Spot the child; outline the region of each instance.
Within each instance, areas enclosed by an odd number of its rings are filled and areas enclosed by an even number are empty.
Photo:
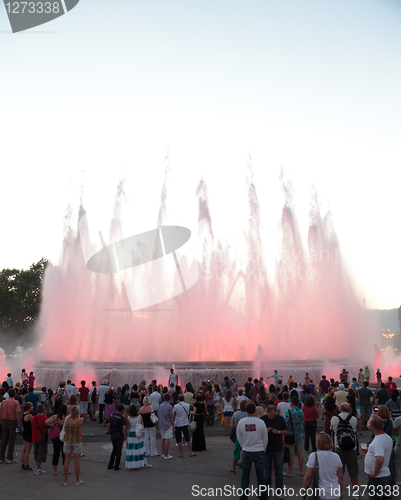
[[[45,404],[47,397],[47,393],[46,395],[47,390],[46,387],[42,387],[42,391],[40,396],[40,400],[42,404]]]
[[[9,388],[13,388],[13,382],[12,378],[11,373],[8,373],[7,376],[7,383],[9,387]]]

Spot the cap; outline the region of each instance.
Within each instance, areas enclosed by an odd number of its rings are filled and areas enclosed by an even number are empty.
[[[342,384],[339,384],[340,389],[344,389],[345,385],[344,387],[344,384],[340,383]]]

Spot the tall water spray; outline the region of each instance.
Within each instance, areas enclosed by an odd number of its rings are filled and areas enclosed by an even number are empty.
[[[201,180],[196,190],[198,217],[197,239],[200,280],[185,292],[161,304],[138,311],[131,311],[125,288],[118,274],[96,274],[87,269],[78,232],[72,227],[78,223],[69,217],[66,227],[62,258],[59,265],[47,269],[44,284],[44,301],[41,314],[41,359],[73,361],[213,361],[257,360],[260,364],[273,360],[321,360],[334,359],[370,362],[373,358],[371,332],[364,310],[359,303],[344,265],[330,214],[322,215],[316,195],[311,196],[310,223],[306,248],[303,244],[295,212],[291,182],[281,179],[285,199],[279,229],[279,246],[274,275],[268,275],[264,248],[272,242],[263,241],[261,211],[251,168],[247,180],[249,223],[243,229],[242,241],[235,246],[220,240],[213,227],[212,206],[205,181]],[[125,237],[120,205],[125,196],[124,186],[120,185],[116,196],[114,212],[107,241],[114,242]],[[156,226],[160,228],[166,218],[167,187],[164,183]]]

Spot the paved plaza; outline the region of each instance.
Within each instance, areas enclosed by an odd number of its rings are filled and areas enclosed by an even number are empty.
[[[85,457],[81,458],[81,477],[83,484],[76,488],[74,472],[70,476],[70,485],[63,486],[62,462],[60,461],[58,476],[52,476],[52,445],[50,441],[47,462],[41,467],[48,472],[42,476],[36,476],[31,472],[20,471],[20,463],[13,465],[0,464],[0,500],[10,500],[19,497],[26,497],[30,500],[61,500],[69,498],[91,500],[109,500],[113,498],[131,499],[132,498],[174,500],[185,500],[203,497],[193,495],[202,488],[239,488],[241,480],[241,469],[237,467],[237,475],[230,474],[232,459],[233,445],[227,436],[224,436],[224,428],[219,425],[205,428],[207,451],[197,453],[196,457],[190,458],[188,448],[183,447],[184,459],[178,458],[178,449],[173,441],[169,452],[175,457],[171,460],[164,460],[160,457],[149,457],[148,462],[153,468],[127,471],[124,467],[124,453],[120,471],[108,470],[107,465],[111,449],[109,437],[105,433],[107,429],[96,422],[90,421],[84,424],[82,431]],[[297,461],[294,462],[293,478],[284,478],[284,485],[293,488],[297,493],[304,479],[298,475]],[[361,484],[366,484],[366,476],[363,472],[363,456],[360,456],[359,468]],[[22,448],[22,438],[18,436],[16,447],[19,459]],[[365,430],[360,442],[368,442],[370,433]],[[251,481],[256,487],[256,476],[252,469]],[[160,453],[160,434],[157,433],[157,448]],[[220,498],[237,498],[237,496],[214,495]],[[346,471],[344,486],[350,485]],[[318,431],[321,431],[323,420],[318,421]],[[29,465],[34,466],[32,450]],[[72,462],[69,470],[73,470]],[[288,470],[285,464],[284,471]]]

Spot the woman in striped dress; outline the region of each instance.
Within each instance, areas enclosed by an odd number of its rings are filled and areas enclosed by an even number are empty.
[[[129,430],[126,449],[125,469],[131,469],[148,468],[152,466],[148,465],[144,445],[144,437],[136,437],[136,427],[137,423],[141,423],[143,426],[142,417],[138,413],[137,407],[133,404],[131,404],[128,410],[127,422],[127,426]]]

